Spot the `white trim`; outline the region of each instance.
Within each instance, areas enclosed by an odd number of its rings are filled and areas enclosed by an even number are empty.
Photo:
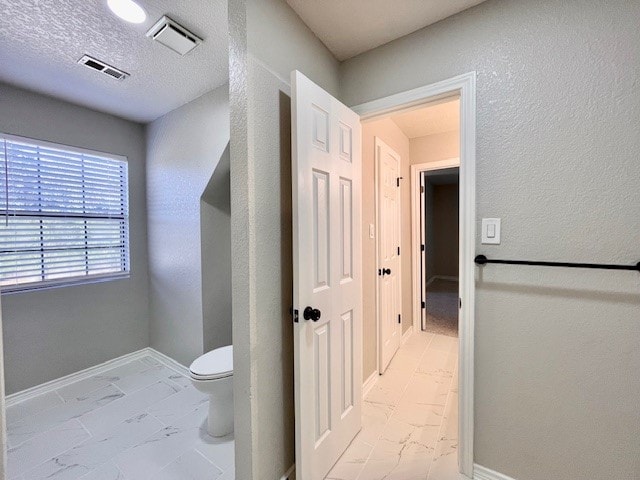
[[[36,145],[45,148],[56,150],[66,151],[71,153],[82,154],[107,158],[112,160],[128,162],[128,157],[122,155],[74,146],[61,143],[51,142],[29,137],[0,132],[0,138],[19,143],[24,143]]]
[[[363,384],[362,392],[363,398],[364,399],[365,397],[371,390],[377,382],[380,376],[378,370],[375,370],[370,376]]]
[[[294,463],[280,479],[281,480],[295,480],[296,476],[295,464]]]
[[[364,120],[430,103],[438,99],[459,95],[461,128],[460,133],[460,240],[460,296],[462,300],[462,306],[460,310],[459,339],[459,450],[458,460],[460,471],[470,479],[473,473],[474,401],[474,368],[475,276],[473,259],[475,254],[476,222],[476,72],[470,72],[443,81],[362,104],[353,108]]]
[[[429,283],[435,280],[454,281],[459,281],[459,277],[455,276],[437,275],[435,275],[429,279]]]
[[[6,396],[6,406],[7,408],[40,395],[54,391],[74,383],[106,372],[111,369],[145,357],[151,357],[165,366],[185,376],[189,377],[189,369],[176,361],[152,348],[148,347],[122,356],[88,368],[19,392]]]
[[[190,378],[190,372],[189,368],[183,365],[177,361],[161,352],[150,347],[146,349],[148,355],[150,356],[160,363],[167,367],[188,378]]]
[[[414,329],[414,325],[412,324],[407,330],[403,335],[401,341],[400,346],[404,345],[411,336],[413,333]]]
[[[474,91],[467,93],[472,93],[475,101],[475,88],[476,72],[474,71],[431,84],[395,94],[351,107],[353,111],[360,115],[361,120],[366,120],[376,117],[387,115],[401,110],[405,111],[420,107],[427,103],[432,103],[445,98],[459,95],[465,87],[472,86]]]
[[[473,479],[476,480],[516,480],[513,478],[495,471],[477,464],[474,464]]]
[[[87,275],[82,277],[78,276],[70,277],[57,280],[50,280],[33,282],[8,286],[0,288],[0,294],[5,295],[9,295],[68,287],[101,283],[118,280],[130,279],[130,271],[107,274]]]
[[[418,164],[412,164],[411,166],[412,174],[415,170],[415,172],[428,171],[445,169],[454,168],[458,168],[460,165],[460,157],[454,157],[452,158],[446,159],[438,161],[422,163]]]
[[[436,280],[455,281],[459,281],[459,277],[449,276],[433,275],[435,276],[430,277],[426,283],[426,287],[432,283]]]
[[[456,157],[439,161],[411,165],[410,185],[411,205],[411,232],[412,296],[413,325],[417,329],[422,327],[418,324],[422,316],[421,307],[421,288],[420,269],[416,267],[421,261],[421,241],[420,234],[421,216],[420,201],[419,176],[421,172],[438,170],[452,168],[459,168],[460,164],[460,158]],[[433,281],[437,276],[430,278],[428,283]]]

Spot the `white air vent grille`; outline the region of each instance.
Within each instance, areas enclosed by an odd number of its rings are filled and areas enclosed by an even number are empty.
[[[78,62],[80,64],[104,74],[112,78],[119,80],[123,80],[129,76],[129,74],[88,55],[84,55]]]
[[[184,55],[192,50],[202,42],[202,39],[197,36],[168,17],[164,16],[145,34],[150,37],[181,55]]]

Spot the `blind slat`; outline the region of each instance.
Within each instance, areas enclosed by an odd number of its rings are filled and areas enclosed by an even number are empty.
[[[129,272],[128,203],[127,162],[109,156],[101,157],[94,152],[86,153],[78,149],[66,150],[65,147],[0,135],[0,214],[3,218],[0,224],[0,286],[36,288],[39,284],[46,286],[48,282],[69,279],[73,280],[108,274],[121,274]]]

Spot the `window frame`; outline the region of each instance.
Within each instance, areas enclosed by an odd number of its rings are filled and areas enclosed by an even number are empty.
[[[126,167],[126,187],[125,196],[127,204],[127,213],[125,217],[126,225],[126,260],[127,270],[119,272],[69,277],[14,285],[0,286],[0,295],[46,290],[63,287],[99,283],[130,278],[132,268],[130,241],[131,234],[130,227],[130,201],[129,162],[127,156],[104,152],[97,150],[74,146],[6,133],[0,131],[0,141],[5,141],[31,144],[38,147],[64,151],[73,154],[86,155],[108,159],[125,163]],[[0,188],[4,188],[5,179],[0,177]],[[0,222],[4,222],[4,215],[0,213]],[[0,210],[4,211],[7,206],[1,205]],[[91,218],[79,216],[78,218]]]

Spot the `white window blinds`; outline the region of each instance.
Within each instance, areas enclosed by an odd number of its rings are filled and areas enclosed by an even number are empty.
[[[0,134],[0,288],[4,291],[38,288],[58,284],[127,275],[129,271],[128,172],[126,158]]]

